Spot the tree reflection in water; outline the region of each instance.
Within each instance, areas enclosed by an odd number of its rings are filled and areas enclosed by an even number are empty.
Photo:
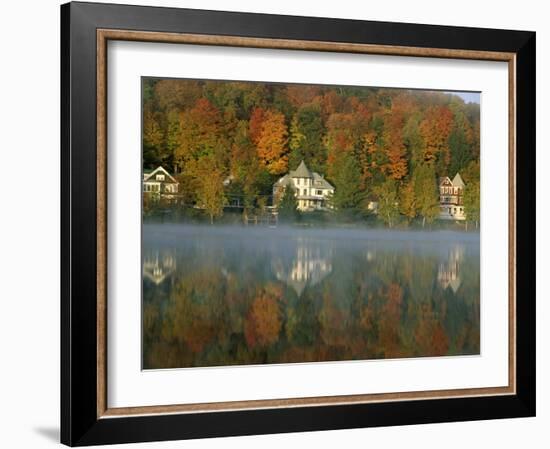
[[[144,369],[247,364],[280,363],[480,354],[479,235],[452,233],[426,233],[375,231],[217,228],[147,225],[144,229],[143,254],[143,363]]]

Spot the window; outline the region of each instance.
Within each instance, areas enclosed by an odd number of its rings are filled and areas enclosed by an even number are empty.
[[[307,195],[307,189],[303,189],[303,195]]]
[[[163,174],[157,174],[156,176],[156,180],[160,181],[164,181],[165,179],[165,175]]]
[[[322,190],[317,190],[317,195],[322,195]]]

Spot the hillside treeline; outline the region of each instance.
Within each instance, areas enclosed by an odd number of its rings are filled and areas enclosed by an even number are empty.
[[[229,195],[241,197],[246,211],[263,207],[270,201],[273,183],[304,160],[309,168],[324,175],[336,187],[332,202],[335,212],[359,217],[369,213],[369,203],[377,201],[379,218],[391,227],[400,221],[432,222],[439,212],[437,178],[445,176],[453,177],[459,171],[466,184],[464,203],[469,221],[479,220],[479,183],[480,113],[478,104],[464,102],[459,96],[440,92],[379,88],[143,78],[143,164],[146,169],[161,165],[176,175],[180,185],[181,201],[186,204],[201,204],[212,218],[221,216]]]

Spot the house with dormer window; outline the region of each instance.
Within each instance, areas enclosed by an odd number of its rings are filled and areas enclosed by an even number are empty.
[[[439,179],[439,189],[440,209],[439,218],[447,220],[465,220],[466,216],[465,217],[463,198],[465,185],[459,173],[458,172],[452,180],[448,177],[443,177]]]
[[[321,210],[330,208],[329,201],[330,196],[334,194],[334,188],[323,176],[316,172],[311,171],[307,166],[303,160],[295,171],[294,169],[279,179],[273,186],[273,196],[276,201],[281,198],[286,188],[292,188],[296,197],[297,205],[297,209],[301,211],[308,211]]]
[[[153,170],[144,170],[143,175],[143,193],[153,198],[157,199],[164,198],[162,199],[174,200],[178,193],[179,183],[170,173],[161,166],[160,166]]]

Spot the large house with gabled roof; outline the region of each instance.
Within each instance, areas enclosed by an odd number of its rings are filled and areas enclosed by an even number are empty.
[[[329,199],[334,193],[334,188],[323,176],[316,172],[311,171],[307,166],[303,160],[299,165],[296,170],[292,170],[287,174],[280,178],[273,186],[273,195],[275,204],[281,198],[286,188],[293,188],[297,203],[297,209],[301,211],[310,211],[328,209],[330,208]]]
[[[452,180],[448,177],[441,177],[439,180],[439,189],[440,209],[439,218],[447,220],[465,220],[466,216],[464,210],[463,196],[464,194],[465,184],[458,172]]]
[[[170,173],[161,166],[160,166],[152,170],[143,170],[143,194],[159,200],[161,198],[171,200],[176,199],[178,193],[179,183]]]

